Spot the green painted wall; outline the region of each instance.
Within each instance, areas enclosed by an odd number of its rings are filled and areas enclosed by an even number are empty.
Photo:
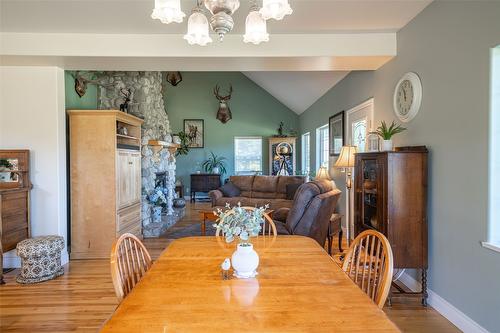
[[[429,227],[429,288],[464,313],[490,332],[500,332],[500,283],[500,253],[482,247],[480,242],[488,239],[488,134],[490,107],[490,49],[500,44],[500,2],[474,1],[434,1],[397,34],[398,52],[396,57],[377,71],[369,72],[354,72],[349,75],[300,116],[301,132],[312,131],[318,126],[327,122],[328,117],[341,110],[348,110],[373,96],[375,111],[375,122],[395,120],[392,105],[393,89],[402,75],[410,70],[418,73],[423,83],[423,98],[420,113],[407,126],[409,130],[395,137],[395,145],[426,145],[430,148],[428,217]],[[313,161],[315,156],[315,136],[311,135]],[[335,174],[337,183],[343,189],[342,175]]]
[[[81,99],[75,91],[74,86],[74,79],[72,75],[67,71],[65,71],[65,97],[66,109],[97,109],[97,87],[92,84],[88,84],[86,93]]]
[[[177,157],[177,175],[181,178],[186,190],[190,187],[189,175],[196,171],[197,164],[203,162],[211,152],[227,157],[228,175],[234,174],[234,136],[263,136],[264,172],[268,173],[268,144],[266,138],[276,133],[280,121],[284,122],[287,128],[298,128],[298,116],[255,83],[239,72],[183,72],[183,81],[175,88],[166,82],[164,87],[165,105],[169,118],[171,129],[175,132],[183,131],[183,119],[204,119],[205,131],[205,149],[191,149],[188,155]],[[213,94],[213,90],[216,84],[221,85],[221,92],[228,88],[231,82],[233,89],[233,93],[229,104],[234,119],[223,125],[216,117],[218,102]]]

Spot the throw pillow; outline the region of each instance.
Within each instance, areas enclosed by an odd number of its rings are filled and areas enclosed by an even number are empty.
[[[286,187],[286,199],[289,200],[293,200],[296,192],[297,192],[298,188],[303,184],[297,183],[299,184],[287,184]]]
[[[240,195],[241,193],[240,189],[235,185],[231,182],[228,182],[221,187],[219,189],[224,195],[226,197],[236,197]]]

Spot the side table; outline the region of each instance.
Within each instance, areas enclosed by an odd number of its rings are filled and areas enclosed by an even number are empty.
[[[340,214],[335,213],[331,215],[328,231],[327,242],[328,240],[328,252],[331,256],[332,254],[332,250],[333,236],[337,233],[339,238],[338,245],[340,252],[343,252],[342,245],[342,241],[343,231],[341,225],[342,215]]]

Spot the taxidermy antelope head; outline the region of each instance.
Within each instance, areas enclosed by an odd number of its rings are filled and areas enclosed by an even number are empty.
[[[219,87],[217,84],[214,90],[214,94],[218,100],[219,102],[219,108],[217,114],[216,119],[220,120],[223,124],[227,123],[228,121],[232,119],[232,114],[230,109],[227,103],[230,99],[233,91],[232,84],[230,87],[228,95],[222,97],[219,93]]]

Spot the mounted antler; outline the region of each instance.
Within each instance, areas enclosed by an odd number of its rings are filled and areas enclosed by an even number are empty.
[[[217,99],[219,102],[219,107],[216,118],[225,124],[226,123],[230,120],[232,119],[232,114],[229,107],[227,103],[231,98],[231,97],[233,90],[232,85],[230,85],[229,93],[225,96],[221,96],[219,92],[220,89],[218,85],[214,88],[214,94]]]

